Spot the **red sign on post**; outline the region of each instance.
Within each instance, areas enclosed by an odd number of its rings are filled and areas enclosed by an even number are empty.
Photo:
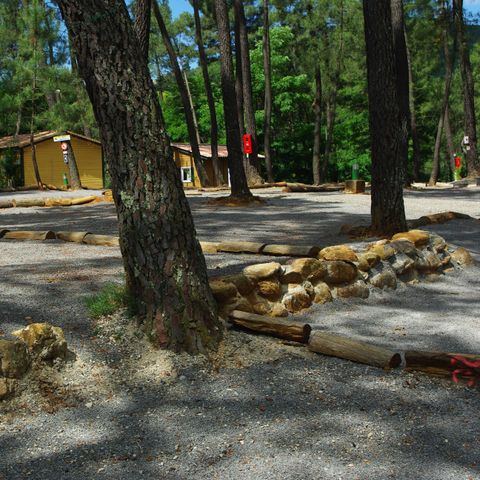
[[[62,142],[61,145],[62,152],[63,151],[67,151],[68,149],[68,144],[66,142]]]
[[[253,152],[251,135],[250,134],[245,134],[243,137],[244,154],[250,154]]]
[[[461,158],[460,156],[456,156],[454,160],[455,162],[455,168],[459,169],[460,167],[461,169]]]

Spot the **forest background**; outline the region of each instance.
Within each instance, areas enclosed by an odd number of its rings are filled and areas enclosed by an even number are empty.
[[[272,116],[272,159],[275,180],[311,182],[315,116],[314,109],[316,86],[315,71],[319,67],[321,75],[321,155],[327,166],[327,180],[340,181],[350,177],[353,163],[359,164],[361,177],[370,180],[370,148],[366,64],[362,4],[360,0],[270,0],[270,29],[273,109]],[[44,130],[72,130],[98,139],[98,132],[91,106],[71,55],[67,32],[55,4],[46,0],[4,0],[0,8],[0,136]],[[459,151],[463,134],[463,104],[461,76],[454,44],[454,26],[448,1],[405,0],[406,35],[411,67],[411,106],[416,118],[420,164],[419,180],[426,181],[430,176],[445,84],[445,31],[454,68],[449,102],[448,121],[455,147]],[[200,138],[203,143],[210,143],[210,117],[195,39],[194,19],[185,1],[159,1],[170,35],[187,78],[198,123]],[[151,74],[160,99],[169,136],[173,142],[188,142],[189,138],[179,92],[157,24],[152,20],[149,57]],[[255,114],[259,144],[263,145],[264,89],[265,85],[262,44],[263,30],[262,1],[246,0],[245,7],[249,39]],[[219,143],[225,143],[220,75],[218,39],[212,2],[201,1],[203,34],[219,125]],[[480,81],[480,32],[478,9],[474,2],[465,2],[468,41],[475,84]],[[453,180],[446,134],[442,133],[440,149],[441,156],[439,180]],[[9,172],[8,161],[0,163],[0,185],[6,183]],[[479,104],[478,88],[474,101]],[[410,161],[414,155],[410,144]]]

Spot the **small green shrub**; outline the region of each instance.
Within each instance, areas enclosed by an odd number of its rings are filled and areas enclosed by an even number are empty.
[[[90,316],[95,319],[106,315],[110,315],[114,313],[122,307],[129,307],[130,311],[131,302],[130,300],[124,284],[113,283],[109,283],[102,288],[100,292],[86,299],[85,302]]]

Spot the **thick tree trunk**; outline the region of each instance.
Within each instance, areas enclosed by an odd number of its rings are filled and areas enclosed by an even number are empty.
[[[322,91],[321,72],[319,64],[315,65],[315,95],[313,104],[314,114],[314,131],[313,154],[312,164],[313,176],[313,183],[318,186],[321,182],[321,164],[320,166],[321,159],[320,155],[321,143],[321,113]]]
[[[411,184],[406,174],[408,171],[408,145],[410,118],[409,103],[409,76],[407,52],[405,35],[403,0],[391,0],[392,25],[396,63],[398,100],[399,104],[401,118],[400,122],[402,132],[400,148],[400,153],[401,157],[404,161],[404,181],[406,185]]]
[[[201,144],[201,141],[199,129],[198,122],[193,102],[193,100],[190,89],[188,78],[186,73],[183,69],[182,74],[186,89],[189,104],[192,115],[196,138],[199,145]]]
[[[235,84],[233,76],[233,69],[230,44],[230,31],[227,6],[225,0],[215,0],[216,17],[218,29],[220,50],[221,81],[228,152],[228,164],[230,173],[231,193],[232,197],[247,198],[252,196],[249,189],[245,173],[243,166],[241,140],[239,131],[237,105],[236,101]]]
[[[474,83],[465,29],[463,14],[463,0],[453,0],[453,6],[458,47],[459,51],[461,72],[463,86],[464,108],[464,134],[469,137],[469,148],[466,152],[466,158],[468,173],[469,176],[480,176],[480,162],[477,155],[477,146],[476,123],[474,99]]]
[[[441,111],[438,123],[435,143],[434,150],[434,154],[432,164],[432,168],[430,178],[428,184],[430,186],[435,186],[437,182],[439,173],[440,157],[441,140],[442,136],[444,121],[444,111]]]
[[[321,169],[321,181],[325,182],[327,177],[328,168],[333,148],[333,139],[336,111],[336,103],[338,87],[338,83],[334,83],[332,86],[332,90],[326,102],[326,122],[325,143],[325,147]]]
[[[274,182],[272,162],[271,151],[271,130],[272,106],[271,66],[270,41],[269,31],[270,27],[269,22],[269,0],[263,0],[264,25],[263,38],[263,60],[265,79],[264,112],[264,147],[265,163],[267,174],[267,178],[270,183]]]
[[[414,88],[414,82],[412,65],[410,49],[409,50],[407,31],[404,24],[404,32],[406,49],[408,72],[409,96],[409,100],[410,122],[409,129],[411,137],[413,154],[412,157],[412,181],[418,181],[420,176],[421,160],[420,146],[417,127],[415,103]],[[406,174],[408,178],[408,169]]]
[[[245,14],[243,4],[243,0],[234,0],[235,21],[238,26],[239,38],[241,47],[240,49],[242,76],[243,98],[246,123],[246,133],[251,134],[252,144],[252,153],[247,156],[246,163],[246,173],[248,182],[253,185],[265,183],[260,173],[258,158],[258,147],[253,98],[249,46]]]
[[[162,37],[164,43],[169,56],[170,63],[175,76],[176,82],[179,89],[185,116],[193,158],[200,182],[201,186],[210,186],[210,182],[201,157],[192,113],[188,96],[187,90],[178,61],[177,56],[172,44],[162,16],[158,4],[157,0],[153,0],[153,9]]]
[[[194,15],[195,23],[196,41],[199,53],[199,58],[203,76],[210,116],[210,129],[212,161],[215,178],[217,186],[225,184],[225,182],[222,171],[219,166],[218,151],[218,125],[214,99],[212,89],[208,68],[207,59],[203,42],[198,0],[193,0]]]
[[[243,91],[243,77],[241,51],[240,32],[238,21],[234,21],[234,37],[235,59],[235,86],[237,109],[238,122],[240,138],[243,139],[245,132],[244,104]],[[250,185],[248,174],[246,162],[246,156],[242,149],[242,156],[245,173],[247,177],[247,181]]]
[[[216,347],[222,335],[222,327],[216,313],[216,305],[208,284],[205,262],[198,242],[189,206],[183,190],[178,170],[174,162],[156,94],[124,3],[110,0],[85,0],[81,3],[71,0],[56,0],[73,40],[80,73],[85,82],[101,134],[102,143],[109,166],[119,223],[120,241],[130,297],[136,302],[139,315],[149,336],[159,346],[196,353]]]
[[[369,109],[369,117],[372,159],[372,177],[371,200],[372,231],[387,235],[407,230],[404,207],[403,196],[406,132],[403,125],[400,104],[398,96],[396,58],[393,40],[390,0],[364,0],[363,5],[367,59]]]
[[[445,110],[444,120],[444,124],[446,140],[447,145],[448,161],[448,167],[451,172],[453,178],[455,168],[455,163],[454,158],[456,153],[455,148],[451,127],[449,109],[448,103]]]
[[[74,151],[71,142],[67,142],[68,146],[68,163],[69,173],[70,185],[72,189],[77,190],[82,188],[80,177]]]
[[[148,63],[149,45],[150,30],[151,16],[151,0],[135,0],[134,8],[135,14],[135,20],[134,25],[136,34],[140,45],[141,51],[143,55],[146,62]]]

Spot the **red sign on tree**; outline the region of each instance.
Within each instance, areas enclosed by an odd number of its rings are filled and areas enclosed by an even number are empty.
[[[250,154],[253,152],[252,145],[252,141],[251,136],[250,134],[245,134],[243,137],[244,154]]]

